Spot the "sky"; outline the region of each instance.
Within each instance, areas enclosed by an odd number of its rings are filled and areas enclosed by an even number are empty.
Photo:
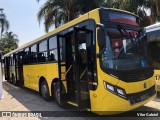
[[[20,46],[43,35],[45,34],[44,26],[42,21],[40,25],[37,19],[37,14],[40,8],[45,2],[47,0],[40,0],[39,4],[38,2],[37,4],[37,0],[0,0],[0,8],[3,8],[6,15],[8,22],[9,20],[10,26],[9,31],[11,31],[16,34],[18,35],[19,41],[19,46]],[[151,12],[146,10],[147,13],[149,13]],[[54,29],[55,28],[51,28],[50,30]]]
[[[41,6],[44,4],[45,0],[40,0],[39,4],[38,2],[37,4],[37,0],[0,0],[0,8],[2,8],[4,9],[3,13],[4,12],[6,16],[8,21],[9,21],[10,27],[8,31],[12,31],[14,33],[18,35],[19,42],[19,46],[20,46],[43,35],[45,34],[45,28],[44,30],[43,20],[40,25],[37,19],[37,14]]]

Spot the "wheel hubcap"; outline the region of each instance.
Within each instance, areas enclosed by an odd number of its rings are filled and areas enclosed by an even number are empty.
[[[43,96],[46,97],[47,91],[47,86],[46,85],[42,85],[42,88],[41,86],[42,89],[41,88],[42,93]]]
[[[60,103],[60,89],[57,89],[56,92],[56,97],[58,102]]]

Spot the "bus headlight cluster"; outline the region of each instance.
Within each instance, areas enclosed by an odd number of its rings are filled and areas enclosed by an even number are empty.
[[[115,94],[121,97],[126,98],[126,94],[125,90],[121,88],[114,85],[112,85],[108,83],[105,81],[104,80],[104,85],[105,89],[106,89]]]

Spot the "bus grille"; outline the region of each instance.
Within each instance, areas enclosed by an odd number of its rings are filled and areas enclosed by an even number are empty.
[[[107,72],[112,76],[112,75],[116,76],[119,80],[121,80],[125,82],[135,82],[144,80],[149,78],[153,76],[154,72],[154,69],[152,68],[138,68],[140,69],[128,70],[123,70],[111,71]]]
[[[144,91],[136,93],[131,94],[127,94],[127,97],[131,105],[133,105],[140,102],[145,100],[149,98],[155,94],[156,93],[155,86],[156,85],[153,86],[150,88]]]

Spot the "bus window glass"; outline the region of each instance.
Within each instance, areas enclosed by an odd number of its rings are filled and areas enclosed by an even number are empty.
[[[43,40],[40,44],[39,42],[39,52],[47,51],[47,40],[46,40],[44,42]]]
[[[160,56],[159,52],[156,51],[160,51],[160,42],[154,41],[155,42],[150,42],[149,45],[150,54],[152,58],[153,62],[154,68],[159,70],[160,68]]]
[[[29,57],[30,53],[29,48],[26,48],[24,51],[24,64],[29,64],[30,61]]]
[[[37,50],[37,46],[35,45],[34,44],[31,48],[31,52],[30,61],[32,63],[36,63],[37,59],[37,53],[36,55]]]
[[[33,54],[37,52],[37,48],[36,45],[33,45],[31,48],[31,54]]]
[[[38,62],[46,62],[47,60],[47,52],[42,52],[38,53]]]
[[[47,62],[48,58],[47,49],[47,40],[40,42],[39,45],[39,49],[38,58],[38,62]]]
[[[54,35],[54,37],[51,37],[49,40],[49,61],[57,61],[58,60],[57,47],[57,39]]]
[[[138,21],[137,17],[127,13],[112,11],[113,12],[109,11],[105,10],[107,11],[103,11],[101,14],[101,19],[104,21],[114,22],[119,23],[130,24],[131,25],[138,26]]]
[[[57,49],[53,49],[55,50],[50,50],[49,53],[50,57],[49,55],[49,61],[57,61],[58,60]]]
[[[60,57],[61,61],[65,61],[66,50],[65,47],[66,47],[65,44],[65,40],[64,39],[60,39]]]
[[[55,36],[50,38],[49,39],[49,49],[52,49],[57,48],[57,41]]]
[[[148,57],[145,53],[147,53],[147,51],[145,47],[145,41],[143,36],[136,37],[133,35],[135,35],[139,32],[131,30],[126,30],[126,33],[122,36],[120,32],[115,28],[107,28],[106,31],[106,50],[105,50],[102,58],[103,64],[104,67],[106,68],[122,70],[128,69],[132,69],[142,67],[146,67],[150,65],[150,61]]]

